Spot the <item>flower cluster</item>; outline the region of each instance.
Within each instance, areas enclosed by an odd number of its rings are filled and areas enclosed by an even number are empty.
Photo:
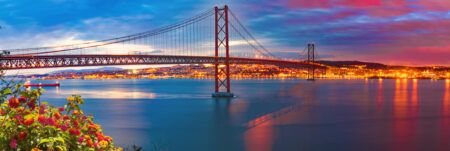
[[[0,107],[0,122],[2,129],[0,129],[0,148],[10,150],[31,150],[33,151],[48,150],[62,151],[67,150],[93,150],[100,151],[123,150],[114,146],[112,138],[103,134],[101,127],[93,122],[93,117],[84,114],[79,105],[83,104],[83,99],[79,96],[74,95],[67,98],[68,103],[62,107],[53,107],[44,102],[39,104],[37,101],[42,92],[41,88],[33,90],[21,90],[16,93],[6,94],[0,94],[1,95],[11,95],[8,99],[3,101]]]

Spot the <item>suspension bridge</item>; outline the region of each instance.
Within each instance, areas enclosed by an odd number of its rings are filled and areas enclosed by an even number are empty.
[[[316,69],[323,69],[325,66],[310,60],[310,45],[308,45],[308,60],[289,60],[278,57],[273,54],[257,40],[228,7],[228,5],[207,10],[192,17],[173,24],[152,30],[126,36],[97,41],[90,41],[74,44],[32,48],[10,49],[0,50],[8,54],[0,56],[0,70],[7,70],[45,68],[68,67],[93,66],[122,65],[141,65],[164,64],[214,64],[215,68],[215,92],[212,96],[222,96],[229,97],[234,95],[231,93],[230,76],[230,64],[268,64],[286,67]]]

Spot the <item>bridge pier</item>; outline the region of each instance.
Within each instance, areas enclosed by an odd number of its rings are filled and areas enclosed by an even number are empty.
[[[234,94],[233,93],[225,92],[216,92],[212,94],[212,97],[217,98],[229,98],[234,97]]]
[[[230,68],[229,45],[229,41],[228,10],[228,6],[226,5],[222,8],[215,7],[215,58],[214,62],[215,68],[215,91],[212,95],[212,97],[234,97],[234,93],[231,93],[230,76]],[[225,62],[219,62],[219,50],[225,51]]]

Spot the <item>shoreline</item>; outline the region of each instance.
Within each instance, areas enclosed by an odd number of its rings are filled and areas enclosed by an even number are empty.
[[[212,80],[215,78],[211,77],[200,78],[198,77],[169,77],[149,78],[142,77],[140,78],[30,78],[12,77],[8,77],[11,78],[17,78],[33,80],[51,81],[52,80],[99,80],[120,79],[170,79],[208,79]],[[395,80],[399,79],[416,80],[450,80],[450,78],[404,78],[384,77],[369,77],[367,78],[315,78],[318,80],[369,80],[388,80],[390,79]],[[264,79],[271,80],[283,80],[290,79],[307,80],[307,78],[301,77],[282,77],[284,78],[276,77],[252,77],[240,78],[232,77],[229,79],[236,80],[266,80]]]

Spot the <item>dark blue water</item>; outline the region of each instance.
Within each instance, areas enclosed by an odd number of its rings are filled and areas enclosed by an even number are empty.
[[[409,150],[450,150],[450,81],[410,80],[320,80],[312,83],[302,80],[232,80],[232,90],[238,97],[231,100],[216,100],[210,97],[213,86],[212,80],[180,79],[164,79],[162,80],[62,80],[60,88],[46,88],[47,92],[42,98],[52,104],[63,105],[67,96],[71,94],[80,94],[86,100],[83,108],[87,114],[94,114],[96,122],[102,125],[106,134],[113,137],[116,144],[124,146],[134,144],[144,147],[144,150],[164,150],[229,151],[233,150],[260,151],[276,150],[281,151],[316,150],[375,150]]]

